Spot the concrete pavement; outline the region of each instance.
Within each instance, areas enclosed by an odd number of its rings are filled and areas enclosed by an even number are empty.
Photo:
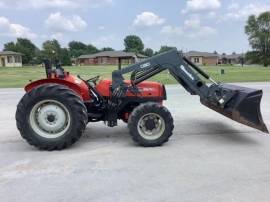
[[[256,201],[265,202],[270,200],[270,136],[226,118],[202,106],[197,96],[191,96],[180,86],[167,86],[168,101],[164,104],[169,108],[174,118],[175,124],[174,134],[168,143],[161,147],[151,148],[145,148],[137,146],[132,142],[125,124],[121,123],[119,127],[111,128],[105,127],[103,123],[90,123],[84,135],[79,142],[67,150],[50,152],[40,151],[26,143],[21,137],[16,128],[14,116],[17,104],[24,92],[20,89],[0,89],[0,201],[28,201],[93,201],[132,202],[151,201],[155,202],[202,201],[235,201],[252,202]],[[270,129],[270,83],[249,83],[241,85],[265,90],[262,102],[262,113],[266,124]]]

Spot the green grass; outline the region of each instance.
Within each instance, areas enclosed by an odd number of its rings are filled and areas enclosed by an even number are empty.
[[[245,82],[266,81],[270,81],[270,67],[252,66],[245,67],[227,66],[206,66],[208,67],[201,67],[212,76],[215,80],[223,82]],[[0,88],[24,87],[30,80],[34,80],[39,79],[45,77],[44,68],[40,67],[0,67]],[[65,69],[75,75],[79,74],[84,78],[89,78],[100,74],[103,78],[111,78],[111,72],[118,68],[114,66],[75,66],[73,67],[65,67]],[[150,79],[150,80],[154,81],[158,81],[167,84],[175,84],[176,82],[172,76],[165,71]],[[221,76],[220,72],[221,68],[225,70],[225,74]]]

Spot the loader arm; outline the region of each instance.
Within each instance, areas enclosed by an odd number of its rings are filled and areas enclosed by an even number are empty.
[[[200,97],[201,103],[209,108],[218,112],[238,122],[260,130],[267,133],[268,131],[263,121],[260,110],[260,103],[262,95],[262,91],[243,87],[224,84],[219,84],[212,79],[209,75],[182,55],[178,53],[176,49],[152,57],[143,61],[129,66],[120,70],[117,70],[112,73],[112,91],[114,96],[121,96],[125,95],[126,91],[130,89],[135,88],[137,84],[154,76],[167,69],[173,77],[192,95],[197,95]],[[127,87],[124,81],[123,75],[131,72],[131,82],[132,86]],[[203,77],[211,82],[208,84],[201,78]]]
[[[120,88],[125,86],[124,81],[123,75],[131,72],[131,83],[135,86],[139,83],[148,79],[156,75],[165,70],[168,70],[173,77],[192,95],[198,95],[202,99],[208,99],[212,100],[215,104],[224,104],[229,101],[232,96],[233,96],[234,92],[230,91],[225,91],[215,82],[202,70],[182,55],[178,53],[176,49],[167,52],[150,58],[142,62],[131,65],[121,70],[114,71],[112,74],[112,89]],[[210,79],[213,84],[208,86],[199,75],[207,79]]]

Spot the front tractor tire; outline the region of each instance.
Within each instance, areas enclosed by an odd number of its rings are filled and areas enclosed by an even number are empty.
[[[128,121],[128,125],[129,131],[134,141],[140,145],[146,147],[151,147],[160,146],[164,143],[168,141],[172,133],[174,127],[173,123],[173,119],[169,111],[163,106],[157,103],[146,103],[142,104],[135,108],[130,116]]]
[[[22,137],[31,145],[43,150],[60,150],[69,147],[80,139],[87,123],[87,110],[81,98],[66,86],[55,84],[46,84],[37,87],[25,94],[18,104],[16,114],[16,123]]]

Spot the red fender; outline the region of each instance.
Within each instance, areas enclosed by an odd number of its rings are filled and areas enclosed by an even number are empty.
[[[66,86],[72,90],[80,96],[83,100],[83,101],[87,101],[91,100],[91,98],[89,94],[89,90],[87,85],[86,85],[84,81],[83,81],[77,77],[72,75],[66,75],[64,79],[58,78],[51,78],[43,79],[32,82],[24,87],[25,91],[28,92],[32,90],[34,88],[41,85],[46,84],[53,83],[62,85]]]

